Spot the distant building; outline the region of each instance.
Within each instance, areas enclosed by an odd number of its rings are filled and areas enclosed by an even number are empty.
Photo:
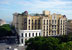
[[[0,19],[0,26],[3,26],[1,25],[6,24],[6,22],[4,20]]]

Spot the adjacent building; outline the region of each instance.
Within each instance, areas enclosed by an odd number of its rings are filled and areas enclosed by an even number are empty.
[[[0,19],[0,26],[3,26],[1,25],[6,24],[6,22],[4,20]]]
[[[68,20],[67,23],[67,31],[68,35],[72,35],[72,20]]]

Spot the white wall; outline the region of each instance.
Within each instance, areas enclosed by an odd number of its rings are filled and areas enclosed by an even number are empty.
[[[29,40],[27,39],[32,38],[36,37],[36,33],[38,37],[39,36],[43,36],[41,34],[41,30],[19,30],[19,41],[21,45],[24,45],[25,44],[25,40]],[[23,44],[21,40],[21,39],[23,39]],[[27,34],[27,38],[26,35],[25,34]],[[23,37],[22,35],[23,33]],[[30,37],[29,35],[30,33]],[[34,37],[33,35],[34,33]]]

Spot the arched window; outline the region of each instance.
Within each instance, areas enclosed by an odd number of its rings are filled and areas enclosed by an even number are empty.
[[[30,31],[30,27],[29,25],[29,29]]]
[[[47,26],[48,24],[48,19],[47,21]]]
[[[35,24],[37,24],[37,20],[35,20]]]
[[[30,18],[29,20],[29,25],[30,23]]]
[[[45,24],[45,19],[44,21],[44,26]]]
[[[30,34],[29,32],[29,36],[30,38]]]
[[[23,33],[22,32],[21,37],[23,37]]]
[[[37,37],[37,32],[36,35]]]
[[[32,26],[33,24],[33,18],[32,20]]]
[[[40,37],[40,32],[39,35]]]
[[[25,37],[27,37],[27,33],[25,33]]]
[[[33,38],[34,37],[34,33],[32,33]]]
[[[21,39],[21,43],[23,43],[23,39]]]

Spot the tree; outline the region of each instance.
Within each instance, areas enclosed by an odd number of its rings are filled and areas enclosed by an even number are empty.
[[[27,41],[26,42],[27,47],[26,50],[55,50],[60,47],[58,47],[59,40],[56,38],[50,37],[46,38],[42,37],[34,37],[36,38],[32,38]]]
[[[61,50],[72,50],[72,41],[69,42],[60,44]]]
[[[0,37],[9,36],[10,36],[14,35],[12,31],[13,27],[14,28],[13,26],[11,30],[11,28],[9,24],[5,24],[1,26],[0,27]]]
[[[28,50],[72,50],[72,40],[71,39],[72,37],[66,36],[62,36],[60,37],[46,37],[48,38],[42,37],[38,37],[32,38],[26,41],[27,48],[25,49]]]

